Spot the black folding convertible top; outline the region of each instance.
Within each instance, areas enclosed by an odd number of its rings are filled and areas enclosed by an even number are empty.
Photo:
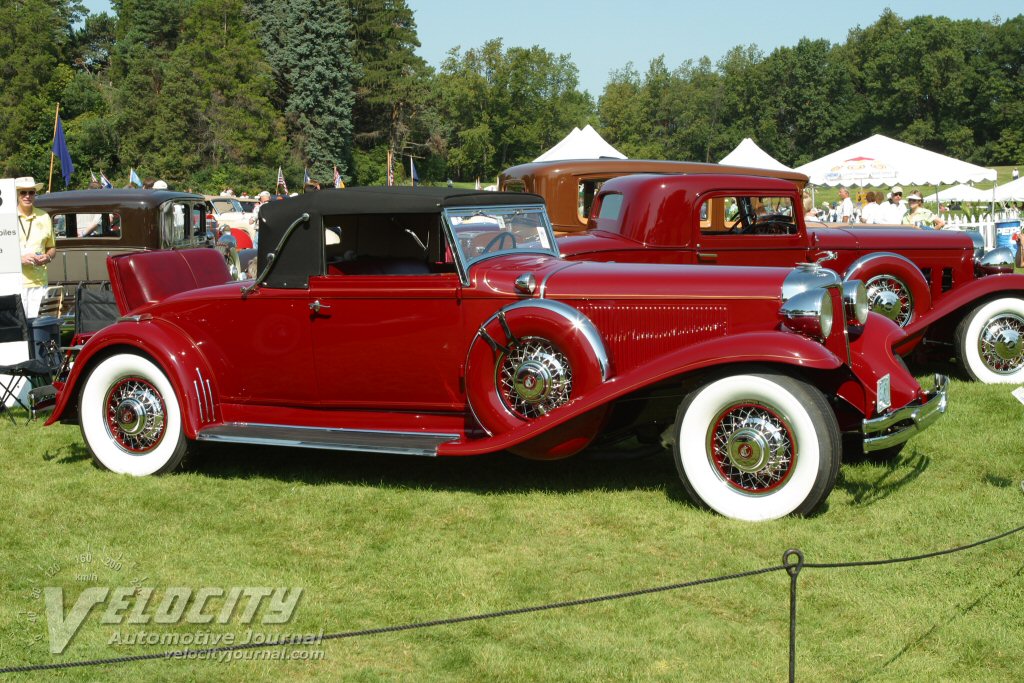
[[[262,207],[259,213],[259,234],[258,263],[261,271],[289,227],[305,213],[309,219],[298,224],[280,253],[275,255],[276,262],[264,283],[268,287],[305,287],[311,274],[323,272],[325,217],[365,215],[439,214],[446,208],[461,207],[525,205],[544,205],[543,197],[530,193],[498,192],[430,187],[376,187],[319,190],[282,200],[273,200]]]

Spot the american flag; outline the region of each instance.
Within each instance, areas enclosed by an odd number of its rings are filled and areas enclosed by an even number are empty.
[[[282,168],[279,166],[277,181],[277,187],[282,187],[285,193],[288,193],[288,190],[283,173]]]

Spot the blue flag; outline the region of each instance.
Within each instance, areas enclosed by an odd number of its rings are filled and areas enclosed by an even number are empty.
[[[304,168],[304,177],[303,181],[304,185],[310,183],[311,179],[311,176],[309,175],[308,168]]]
[[[100,179],[100,183],[103,189],[111,189],[113,186],[111,182],[105,175],[101,170]]]
[[[143,184],[141,180],[133,167],[132,169],[131,167],[130,172],[129,183],[141,188]]]
[[[414,164],[413,158],[410,156],[410,177],[414,187],[420,180]]]
[[[57,121],[56,131],[52,148],[53,154],[60,159],[65,188],[69,185],[71,176],[74,170],[72,160],[67,145],[61,119],[58,116]]]

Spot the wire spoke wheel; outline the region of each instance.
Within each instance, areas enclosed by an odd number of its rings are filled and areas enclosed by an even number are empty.
[[[775,410],[763,405],[742,403],[730,407],[723,412],[709,431],[708,438],[709,442],[708,453],[712,463],[725,482],[743,492],[756,495],[768,493],[784,485],[795,465],[797,451],[791,429]]]
[[[987,321],[981,329],[978,339],[978,351],[983,362],[993,372],[1004,375],[1016,372],[1024,365],[1024,317],[1011,313],[1005,313],[996,316]]]
[[[158,445],[164,436],[166,420],[166,409],[159,392],[150,382],[138,377],[130,377],[118,381],[109,391],[105,402],[107,419],[107,426],[110,436],[119,446],[132,453],[145,453]]]
[[[883,274],[870,278],[866,284],[869,306],[871,310],[884,316],[896,323],[901,327],[905,327],[911,320],[914,306],[913,297],[908,286],[901,280],[891,275]]]
[[[572,374],[568,360],[550,341],[537,337],[523,337],[510,347],[510,351],[499,358],[497,368],[497,388],[502,401],[510,411],[524,419],[537,418],[568,402],[572,388]]]

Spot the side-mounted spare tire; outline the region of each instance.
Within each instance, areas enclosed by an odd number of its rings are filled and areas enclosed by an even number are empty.
[[[482,428],[492,435],[503,434],[544,416],[599,386],[610,375],[609,362],[600,337],[592,322],[577,310],[563,303],[546,300],[527,300],[505,307],[483,324],[470,346],[466,366],[466,390],[471,410]],[[610,409],[610,404],[578,416],[511,450],[524,458],[555,459],[571,456],[586,447],[597,434]]]

